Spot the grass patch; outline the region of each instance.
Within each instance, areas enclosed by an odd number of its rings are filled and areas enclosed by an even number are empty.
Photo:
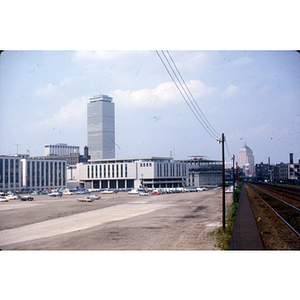
[[[233,202],[230,206],[230,208],[225,220],[225,228],[223,231],[223,227],[218,227],[217,231],[213,231],[210,235],[215,237],[216,239],[216,244],[215,246],[220,248],[222,250],[228,250],[231,238],[233,228],[236,214],[240,195],[241,190],[243,183],[239,183],[239,184],[233,193]]]

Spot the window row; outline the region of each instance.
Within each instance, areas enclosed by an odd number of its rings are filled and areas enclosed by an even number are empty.
[[[182,164],[172,163],[157,163],[157,177],[179,177],[183,176],[183,177],[187,176],[187,170],[186,165]]]
[[[28,187],[61,186],[66,186],[66,162],[51,162],[27,161],[26,181],[26,186]]]
[[[125,179],[128,175],[128,173],[127,164],[118,164],[114,165],[95,165],[87,166],[87,178],[91,179],[96,178],[121,178],[125,177]]]

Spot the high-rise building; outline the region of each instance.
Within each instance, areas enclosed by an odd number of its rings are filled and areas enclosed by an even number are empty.
[[[90,98],[87,107],[87,114],[88,144],[90,155],[92,160],[98,159],[115,158],[115,116],[113,98],[106,95],[98,95]]]
[[[246,176],[250,176],[254,175],[254,158],[252,150],[246,145],[246,141],[245,144],[239,151],[238,154],[237,162],[239,167],[242,168]]]

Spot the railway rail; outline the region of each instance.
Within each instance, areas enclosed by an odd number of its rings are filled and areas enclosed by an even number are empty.
[[[273,185],[261,183],[257,184],[254,185],[258,186],[262,187],[265,190],[267,190],[271,192],[276,192],[276,194],[280,195],[283,197],[288,199],[289,198],[293,200],[300,201],[300,188],[295,187],[283,186]]]
[[[274,212],[277,217],[281,219],[286,226],[300,238],[300,193],[295,190],[287,189],[279,187],[273,186],[260,185],[248,184],[248,186],[254,193],[258,197]]]

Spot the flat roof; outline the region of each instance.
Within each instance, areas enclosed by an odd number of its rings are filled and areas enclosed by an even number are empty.
[[[121,161],[150,161],[165,160],[163,161],[169,160],[167,161],[173,160],[173,158],[167,157],[156,157],[152,156],[150,157],[142,157],[124,158],[115,158],[97,159],[91,159],[87,161],[90,162],[98,162]]]

